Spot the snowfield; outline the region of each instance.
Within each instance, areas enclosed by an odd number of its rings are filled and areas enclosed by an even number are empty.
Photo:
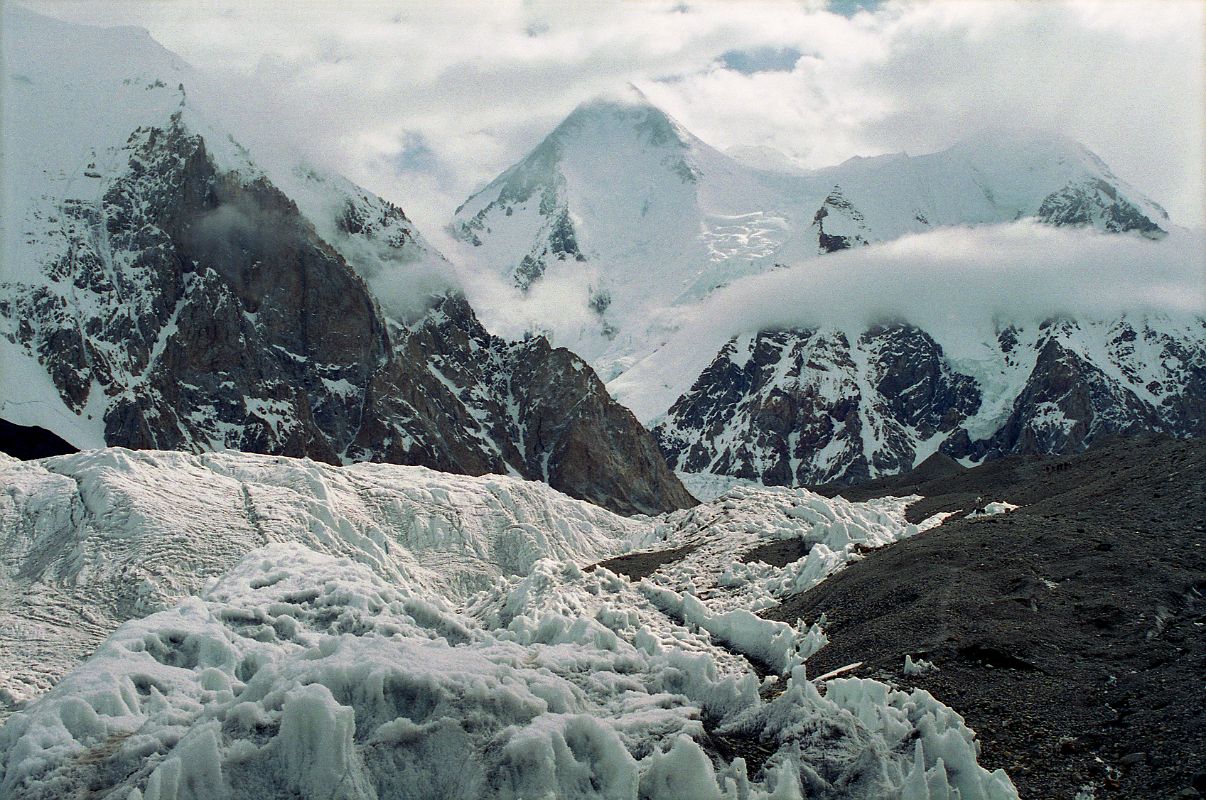
[[[706,505],[662,517],[627,519],[559,494],[542,484],[495,476],[471,478],[385,464],[338,468],[301,460],[230,453],[195,455],[110,449],[30,462],[0,461],[0,515],[5,533],[0,581],[4,700],[11,714],[0,732],[0,797],[45,798],[100,792],[116,798],[307,797],[721,798],[794,797],[1016,798],[1007,776],[976,765],[976,742],[958,715],[923,691],[904,692],[861,678],[808,681],[804,661],[824,640],[824,632],[763,620],[752,613],[783,593],[813,584],[863,551],[917,532],[903,518],[904,499],[857,505],[800,490],[736,488]],[[638,583],[591,564],[628,550],[695,548]],[[783,569],[738,559],[754,545],[799,538],[808,554]]]

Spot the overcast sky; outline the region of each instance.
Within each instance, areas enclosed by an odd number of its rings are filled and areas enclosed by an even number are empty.
[[[206,2],[167,0],[21,0],[41,13],[90,24],[137,24],[203,72],[220,77],[248,135],[283,138],[313,159],[400,203],[433,238],[459,202],[523,155],[577,103],[630,82],[711,145],[772,145],[810,168],[832,164],[854,155],[932,152],[984,127],[1022,125],[1066,133],[1100,154],[1118,175],[1166,206],[1178,223],[1200,225],[1204,214],[1204,8],[1200,0],[1084,0],[1080,2],[859,2],[507,2]]]

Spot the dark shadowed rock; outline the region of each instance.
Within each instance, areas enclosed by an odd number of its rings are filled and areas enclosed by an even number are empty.
[[[0,418],[0,451],[20,460],[30,460],[79,452],[76,448],[52,432],[37,426],[23,426]]]
[[[873,325],[853,341],[835,329],[770,331],[735,338],[724,346],[687,393],[678,398],[654,433],[672,465],[678,470],[730,475],[776,485],[852,484],[909,471],[926,451],[976,462],[1017,454],[1072,454],[1113,436],[1161,432],[1182,437],[1206,435],[1206,319],[1179,324],[1159,319],[1125,318],[1108,322],[1051,320],[1026,331],[1008,325],[982,346],[985,358],[974,375],[962,373],[927,332],[908,324]]]

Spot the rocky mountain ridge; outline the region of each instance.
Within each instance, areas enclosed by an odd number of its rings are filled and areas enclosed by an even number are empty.
[[[307,457],[336,464],[364,460],[426,466],[466,474],[509,473],[547,482],[568,493],[626,513],[654,513],[692,505],[693,500],[666,466],[647,431],[611,398],[587,364],[539,339],[512,343],[489,335],[449,280],[432,290],[428,275],[448,266],[416,233],[401,209],[346,182],[305,168],[269,174],[187,102],[184,87],[136,76],[147,88],[130,115],[143,121],[112,145],[85,142],[94,132],[76,120],[74,152],[90,151],[82,180],[54,181],[54,167],[71,174],[77,165],[54,163],[68,148],[40,152],[27,141],[6,141],[18,175],[39,187],[17,213],[24,240],[5,240],[11,259],[0,295],[0,337],[7,376],[1,413],[19,424],[39,424],[80,446],[108,445],[193,451],[224,449]],[[22,66],[34,78],[8,102],[20,113],[29,102],[66,115],[40,91],[39,63]],[[49,21],[23,14],[17,22],[44,41]],[[97,94],[72,99],[85,111]],[[160,53],[146,57],[153,75]]]
[[[719,474],[777,485],[850,484],[911,469],[936,451],[971,463],[1015,453],[1066,454],[1080,452],[1102,438],[1117,434],[1164,433],[1182,437],[1206,435],[1206,321],[1180,322],[1155,318],[1125,318],[1108,322],[1053,320],[1031,328],[1005,327],[984,348],[985,358],[978,363],[952,363],[934,337],[915,325],[878,325],[859,334],[833,329],[765,331],[730,341],[654,430],[671,464],[680,471]]]

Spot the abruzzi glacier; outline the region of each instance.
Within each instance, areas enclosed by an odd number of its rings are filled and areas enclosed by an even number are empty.
[[[1203,170],[1182,144],[1206,130],[1206,118],[1181,108],[1206,53],[1188,33],[1206,12],[1192,4],[882,2],[648,3],[211,4],[16,1],[0,10],[0,800],[1085,800],[1206,796],[1206,638],[1206,231],[1192,213]]]

